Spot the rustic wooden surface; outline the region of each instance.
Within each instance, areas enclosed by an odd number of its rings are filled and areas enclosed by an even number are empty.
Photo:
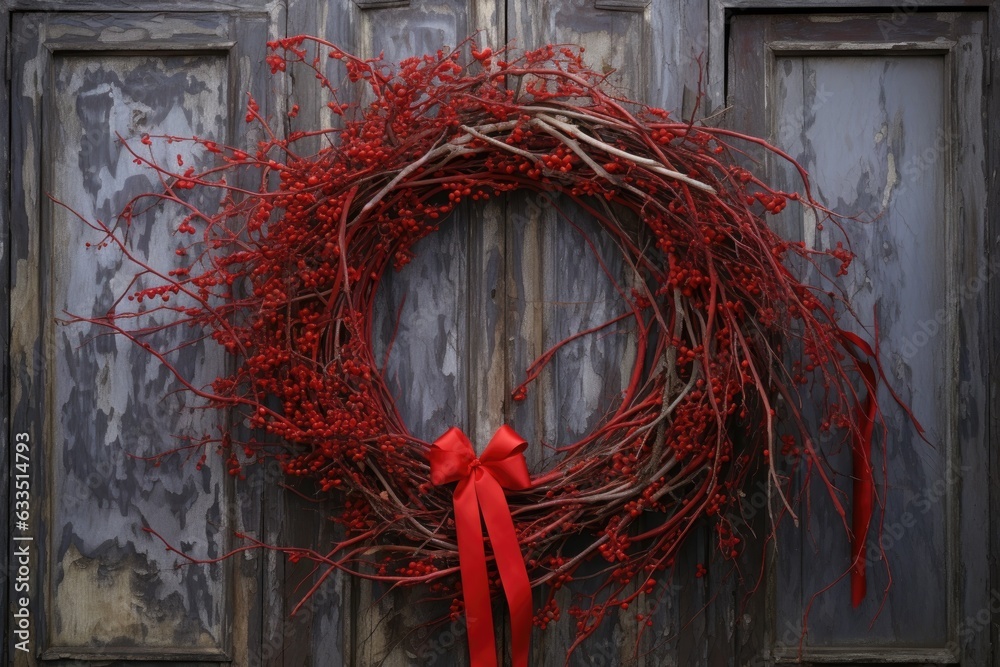
[[[19,315],[13,329],[12,356],[18,368],[14,383],[14,417],[36,438],[33,531],[39,549],[33,570],[34,644],[46,659],[138,659],[173,656],[181,660],[236,660],[248,664],[248,588],[258,586],[259,574],[236,559],[214,566],[174,568],[177,559],[141,529],[149,525],[192,555],[211,559],[231,548],[234,531],[246,528],[220,459],[196,472],[193,461],[183,466],[176,458],[156,467],[138,459],[184,444],[177,436],[197,436],[226,426],[215,413],[193,410],[190,396],[175,392],[171,376],[135,346],[105,335],[98,327],[57,325],[57,317],[105,313],[128,279],[119,255],[84,247],[97,239],[66,209],[50,203],[47,195],[71,204],[83,216],[110,220],[131,196],[156,187],[152,175],[138,171],[116,135],[137,141],[144,132],[230,138],[234,90],[254,91],[250,64],[259,61],[266,32],[224,16],[37,14],[15,16],[13,41],[17,46],[14,122],[20,156],[14,180],[16,266],[11,305]],[[164,210],[132,227],[132,250],[159,258],[171,256],[178,241],[169,234],[177,213]],[[172,357],[179,370],[204,385],[221,372],[224,359],[195,343]],[[180,153],[188,164],[204,163],[205,156],[188,145],[154,146],[157,160],[168,165]],[[169,346],[184,339],[177,331],[153,342]],[[18,664],[34,663],[33,656],[17,653]],[[255,50],[235,51],[240,37]]]
[[[858,613],[850,610],[845,581],[813,605],[806,653],[819,661],[853,663],[900,659],[987,664],[991,631],[971,618],[990,604],[987,521],[989,436],[985,401],[991,288],[960,291],[986,262],[985,164],[980,93],[984,78],[984,14],[912,15],[884,1],[887,12],[852,21],[726,14],[728,7],[791,7],[785,0],[570,0],[540,3],[517,0],[158,1],[93,1],[81,15],[59,0],[0,4],[12,34],[11,245],[0,238],[0,268],[11,257],[11,431],[30,430],[39,446],[35,481],[40,562],[32,582],[41,649],[50,658],[228,660],[237,665],[467,665],[462,622],[428,633],[419,624],[435,609],[420,605],[420,592],[385,591],[334,575],[309,607],[291,618],[309,569],[268,553],[242,557],[226,566],[173,569],[174,560],[139,530],[145,521],[195,553],[216,554],[242,529],[276,544],[324,544],[334,538],[324,508],[276,489],[274,469],[257,470],[236,490],[217,467],[151,468],[123,456],[169,446],[169,434],[202,430],[210,416],[181,409],[190,399],[169,393],[169,378],[125,343],[52,325],[61,309],[108,300],[121,278],[114,261],[84,250],[81,226],[42,197],[49,191],[89,214],[107,216],[127,193],[149,185],[112,142],[113,132],[157,131],[242,136],[244,92],[251,88],[279,127],[316,127],[315,84],[299,76],[282,89],[266,76],[261,43],[282,34],[316,33],[366,56],[384,51],[388,60],[451,45],[480,27],[479,42],[529,48],[553,41],[583,43],[591,64],[618,71],[611,79],[623,92],[689,115],[696,104],[701,57],[708,95],[702,115],[735,105],[717,121],[762,133],[804,160],[822,186],[818,194],[841,212],[885,213],[879,222],[856,233],[859,263],[848,280],[863,320],[877,304],[885,368],[927,426],[934,447],[920,444],[899,413],[890,411],[888,511],[916,516],[885,553],[895,581],[881,615],[869,630],[886,579],[875,560],[868,599]],[[566,347],[519,405],[508,396],[533,358],[564,336],[619,314],[615,286],[632,280],[598,225],[570,207],[522,194],[459,212],[420,246],[417,260],[387,281],[381,293],[375,344],[385,347],[399,323],[386,371],[410,430],[429,441],[453,424],[463,426],[480,448],[505,419],[529,439],[533,470],[545,469],[547,449],[586,432],[615,399],[631,366],[634,339],[626,326]],[[737,574],[718,564],[701,580],[692,574],[713,548],[708,530],[692,539],[662,592],[641,603],[656,623],[638,638],[633,609],[612,620],[571,660],[573,665],[761,665],[796,658],[803,603],[841,572],[847,542],[818,496],[805,532],[783,531],[759,594],[746,605],[737,581],[754,584],[761,565],[750,553]],[[560,665],[573,635],[565,613],[562,621],[533,639],[533,665]],[[206,380],[218,370],[219,358],[192,348],[180,364]],[[133,239],[152,254],[170,246],[159,218]],[[761,536],[767,524],[757,502],[766,487],[753,487],[745,500]],[[821,245],[830,237],[786,216],[787,229]],[[923,344],[918,332],[944,308],[946,323]],[[843,489],[850,489],[848,458],[830,457]],[[304,110],[295,121],[283,120],[288,91]],[[855,52],[831,56],[809,45],[834,43]],[[587,234],[610,269],[606,275],[580,234]],[[901,43],[899,54],[886,55],[878,44]],[[914,157],[935,154],[914,172]],[[939,486],[957,471],[961,484]],[[915,51],[941,36],[935,50]]]
[[[51,441],[60,443],[49,460],[56,494],[49,514],[54,581],[49,584],[53,613],[50,639],[56,646],[127,645],[137,636],[149,647],[172,647],[180,639],[194,647],[219,647],[226,598],[222,567],[170,569],[174,557],[151,544],[133,518],[139,516],[167,535],[183,535],[193,552],[210,556],[221,551],[232,528],[219,510],[226,504],[223,465],[218,458],[197,473],[189,466],[182,476],[169,467],[152,469],[128,456],[150,456],[172,445],[169,433],[208,433],[219,426],[216,414],[190,411],[190,396],[171,392],[173,378],[159,363],[126,339],[104,336],[100,327],[63,326],[50,329],[55,372],[49,386],[52,406]],[[46,185],[59,201],[81,202],[80,213],[88,218],[111,219],[130,197],[156,184],[150,177],[133,177],[130,154],[115,144],[115,133],[131,137],[158,130],[173,135],[217,136],[228,106],[224,88],[210,83],[224,81],[225,65],[218,57],[140,57],[102,56],[100,60],[73,57],[55,58],[45,161],[53,166]],[[51,208],[48,261],[43,276],[48,279],[50,312],[107,312],[123,287],[129,270],[117,252],[81,251],[91,234],[65,208]],[[137,226],[131,240],[133,250],[155,257],[169,256],[177,243],[171,232],[173,211],[166,210]],[[177,360],[178,369],[202,386],[222,372],[222,360],[199,343]],[[169,348],[182,341],[177,330],[150,343]],[[159,144],[157,160],[167,164],[178,149]],[[125,603],[143,611],[127,616],[115,609]],[[189,607],[179,603],[191,591],[199,591]],[[118,603],[109,604],[101,590],[113,590]],[[203,159],[187,155],[189,164],[205,163]]]
[[[968,528],[970,522],[985,521],[987,497],[969,491],[986,485],[982,428],[986,419],[983,377],[972,369],[982,364],[977,338],[983,336],[984,280],[991,273],[982,242],[986,219],[982,164],[983,132],[980,110],[982,75],[982,19],[954,14],[913,18],[892,32],[877,17],[815,21],[794,17],[739,17],[732,25],[735,44],[769,44],[768,52],[755,51],[754,65],[731,82],[730,102],[747,114],[738,121],[775,141],[811,171],[818,197],[840,213],[880,217],[874,222],[849,227],[858,259],[844,283],[861,319],[871,325],[877,317],[882,362],[894,387],[920,418],[929,442],[923,442],[884,387],[878,397],[888,416],[883,441],[888,455],[874,464],[888,471],[888,487],[879,491],[887,512],[881,539],[874,532],[869,539],[869,595],[857,612],[850,610],[849,584],[846,577],[824,595],[813,597],[842,573],[849,542],[844,531],[830,530],[839,521],[818,487],[810,491],[811,510],[798,531],[788,521],[779,532],[775,560],[775,615],[772,640],[779,655],[797,656],[805,609],[810,609],[805,654],[875,660],[894,657],[975,664],[987,656],[985,625],[978,631],[962,619],[989,605],[984,561],[971,562],[964,554],[986,550],[986,535]],[[779,223],[790,235],[824,248],[835,242],[835,229],[817,230],[814,218],[786,214]],[[850,491],[850,454],[847,448],[828,457],[841,490]],[[795,182],[790,169],[782,168],[779,182],[791,188]],[[880,44],[895,45],[891,53],[877,50]],[[826,450],[834,451],[837,443],[826,440]]]

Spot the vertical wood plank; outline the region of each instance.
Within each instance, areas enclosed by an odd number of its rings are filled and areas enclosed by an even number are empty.
[[[958,534],[953,549],[956,605],[949,621],[959,624],[959,638],[966,617],[981,619],[986,608],[995,619],[1000,599],[989,565],[996,562],[999,546],[981,526],[991,523],[990,496],[996,478],[990,474],[989,464],[993,451],[989,423],[993,403],[989,394],[991,334],[997,320],[990,316],[989,289],[1000,267],[990,247],[991,221],[998,210],[990,205],[989,177],[997,172],[998,153],[989,151],[990,119],[995,120],[997,106],[988,99],[997,86],[989,80],[991,64],[988,16],[967,14],[957,17],[941,16],[945,21],[952,20],[951,33],[957,43],[951,55],[951,89],[967,93],[954,95],[950,118],[953,135],[947,151],[947,168],[953,169],[949,207],[953,209],[955,229],[950,240],[958,291],[966,297],[956,311],[956,333],[952,341],[953,368],[960,381],[951,407],[956,451],[954,460],[962,474],[951,518]],[[957,643],[961,664],[989,664],[1000,652],[987,626],[981,623],[973,636]]]
[[[399,274],[388,275],[380,291],[375,330],[378,340],[373,341],[380,356],[391,348],[384,371],[407,425],[415,435],[429,442],[453,424],[462,427],[479,446],[483,446],[503,417],[503,323],[497,309],[502,288],[502,204],[491,204],[456,212],[437,233],[421,242],[416,259]],[[389,63],[456,44],[481,26],[486,28],[479,40],[496,44],[503,41],[496,28],[502,25],[503,3],[493,0],[462,2],[447,0],[435,2],[374,4],[366,3],[321,4],[292,1],[288,8],[288,33],[315,33],[366,58],[382,52]],[[421,627],[430,618],[447,612],[447,606],[421,603],[426,591],[387,591],[363,581],[351,581],[349,591],[351,611],[343,616],[352,647],[344,660],[353,665],[462,665],[468,660],[462,623],[430,631]],[[312,80],[293,80],[291,94],[302,110],[298,118],[290,122],[291,129],[329,124],[331,119],[308,116],[316,93]]]
[[[46,462],[38,459],[38,453],[45,448],[44,421],[37,406],[42,404],[46,370],[45,347],[41,345],[41,319],[36,304],[39,299],[37,273],[40,253],[39,227],[29,223],[37,217],[37,188],[40,178],[39,161],[26,159],[11,168],[11,272],[10,313],[11,423],[21,432],[26,432],[35,444],[29,482],[35,508],[27,531],[31,537],[39,535],[44,524],[38,519],[46,510],[45,499],[49,491],[44,473]],[[11,117],[11,150],[14,155],[35,155],[30,150],[39,140],[38,101],[30,89],[24,90],[19,68],[12,71]],[[44,614],[37,614],[42,598],[39,594],[42,579],[38,570],[45,559],[45,540],[39,540],[30,563],[35,570],[28,579],[29,599],[36,621],[27,652],[18,652],[11,656],[15,665],[35,665],[38,653],[38,640],[46,631]],[[31,21],[13,21],[11,41],[18,44],[25,54],[36,56],[41,22],[36,19]],[[19,118],[36,119],[32,122],[18,122]]]
[[[618,290],[631,284],[630,270],[609,235],[596,222],[566,198],[551,199],[547,194],[519,193],[509,198],[507,245],[508,380],[511,387],[522,384],[527,367],[548,349],[574,334],[608,322],[626,310],[625,302]],[[530,443],[526,456],[535,475],[550,469],[558,459],[554,448],[568,445],[586,435],[613,409],[634,365],[636,352],[633,327],[625,321],[578,340],[563,348],[529,387],[527,400],[511,404],[507,420]],[[535,630],[532,645],[535,659],[546,664],[565,659],[566,651],[575,638],[575,630],[566,612],[574,594],[593,594],[584,584],[562,590],[557,598],[564,619],[545,631]],[[626,624],[624,635],[610,624],[580,652],[598,650],[617,659],[622,651],[633,651]]]
[[[564,200],[551,201],[525,193],[511,198],[508,219],[509,378],[513,387],[521,383],[526,366],[553,345],[573,333],[602,323],[621,313],[625,303],[616,286],[627,290],[634,281],[614,244],[597,223]],[[663,55],[664,49],[681,48],[675,22],[680,13],[671,3],[655,3],[639,12],[607,11],[583,0],[556,4],[510,3],[508,31],[519,49],[537,48],[548,43],[583,44],[587,62],[600,71],[615,70],[609,82],[627,96],[656,103],[680,101],[683,95],[675,96],[678,72]],[[611,409],[634,363],[635,339],[628,322],[566,346],[529,390],[527,401],[511,406],[510,420],[530,442],[529,460],[535,473],[548,469],[553,462],[552,447],[568,444],[586,433]],[[639,640],[635,608],[610,619],[573,657],[574,664],[642,664],[650,658],[644,644],[654,632]],[[534,659],[542,664],[561,663],[576,636],[565,610],[574,595],[590,593],[582,583],[560,592],[563,620],[546,630],[533,633]],[[638,606],[659,610],[662,619],[670,606],[643,599]],[[583,239],[592,241],[611,274],[607,276]],[[555,208],[565,210],[565,220]],[[671,22],[669,29],[659,21]]]
[[[645,601],[645,606],[654,612],[654,627],[644,629],[641,644],[648,665],[672,664],[687,665],[743,664],[735,656],[737,616],[746,607],[739,594],[748,582],[750,570],[736,569],[731,561],[720,561],[711,526],[704,523],[695,529],[678,555],[666,583]],[[651,3],[650,69],[647,99],[671,112],[674,118],[699,119],[717,111],[710,103],[707,73],[710,69],[710,47],[709,2],[687,0],[676,3]],[[707,567],[707,573],[699,579],[694,576],[699,562]]]
[[[1000,485],[993,483],[1000,478],[1000,411],[996,407],[1000,402],[1000,375],[996,371],[1000,366],[1000,320],[1000,288],[994,271],[986,287],[987,302],[984,309],[983,320],[987,333],[985,340],[986,349],[983,359],[987,382],[986,394],[988,410],[987,435],[984,444],[988,452],[985,470],[988,481],[988,544],[989,563],[987,571],[987,590],[995,591],[1000,581],[1000,522],[995,520],[1000,514]],[[991,267],[995,266],[1000,254],[1000,157],[1000,69],[994,64],[1000,61],[1000,41],[994,37],[1000,33],[1000,7],[991,4],[987,13],[986,28],[988,37],[982,46],[983,61],[985,68],[983,74],[985,114],[985,154],[988,160],[986,167],[986,213],[984,246]],[[994,623],[982,641],[989,641],[988,648],[981,655],[984,664],[1000,667],[1000,624]]]
[[[696,114],[693,106],[698,96],[698,88],[703,69],[707,72],[709,51],[708,0],[681,0],[677,2],[654,2],[649,5],[650,23],[648,42],[648,81],[643,99],[672,112],[673,116],[688,118],[694,112],[696,117],[707,115],[711,110],[707,101]]]
[[[739,614],[735,627],[734,653],[741,664],[769,664],[775,631],[773,620],[773,581],[777,574],[769,542],[775,530],[770,521],[772,496],[769,481],[763,473],[750,479],[739,504],[739,520],[745,523],[747,540],[738,565],[751,581],[746,581],[749,590],[756,590],[756,595],[739,596],[736,610]],[[724,101],[730,110],[722,120],[726,127],[742,131],[765,133],[767,120],[762,81],[767,64],[767,47],[760,35],[765,16],[739,16],[734,19],[728,48],[722,47],[717,51],[729,54],[726,64],[711,63],[710,72],[717,72],[721,81],[729,77],[728,97]],[[747,164],[766,164],[764,150],[752,145],[747,147]],[[712,53],[716,54],[715,39],[723,39],[719,16],[714,16],[711,27]],[[799,232],[790,230],[790,225],[775,224],[776,229],[787,238],[796,239]],[[723,108],[723,100],[713,95],[713,108]],[[716,83],[713,76],[710,87]],[[721,94],[721,87],[714,92]]]
[[[473,319],[469,306],[477,291],[479,267],[472,264],[482,243],[482,233],[466,209],[455,211],[437,233],[423,240],[416,259],[399,274],[390,276],[381,291],[390,300],[382,322],[399,322],[387,370],[404,421],[413,433],[429,443],[453,424],[464,429],[474,441],[479,441],[470,398],[476,395],[475,385],[480,381],[474,360],[483,353],[484,322]],[[461,623],[420,631],[429,620],[447,616],[447,605],[426,601],[426,590],[392,590],[356,580],[355,665],[380,664],[389,667],[413,664],[430,665],[467,665],[464,627]],[[472,31],[470,3],[446,0],[382,9],[360,9],[353,12],[351,41],[354,52],[368,58],[383,52],[388,63],[455,45]]]
[[[340,573],[333,574],[308,605],[310,612],[306,618],[289,618],[288,614],[297,600],[296,592],[308,587],[314,577],[307,577],[305,564],[297,566],[287,563],[281,555],[273,554],[269,566],[276,573],[275,586],[268,592],[275,610],[271,613],[273,628],[280,628],[282,654],[275,664],[306,664],[320,660],[336,660],[345,665],[377,664],[359,656],[357,650],[358,602],[368,597],[367,591],[360,595],[357,583],[349,580]],[[269,500],[269,535],[276,543],[320,546],[322,540],[333,541],[341,534],[329,526],[324,517],[336,511],[335,502],[321,503],[317,506],[279,492]],[[283,33],[289,36],[304,34],[316,36],[348,49],[352,47],[353,25],[352,2],[331,3],[288,0]],[[323,96],[315,79],[300,71],[289,73],[285,78],[287,100],[283,100],[276,111],[282,118],[287,132],[338,127],[339,119],[327,110]],[[323,147],[323,140],[308,140],[298,145],[302,154],[311,154]],[[293,120],[286,117],[290,104],[299,104],[299,113]],[[334,85],[344,85],[347,79],[341,75],[333,76]]]

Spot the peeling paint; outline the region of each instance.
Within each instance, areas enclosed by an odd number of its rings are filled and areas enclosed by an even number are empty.
[[[890,151],[887,155],[886,176],[886,183],[882,195],[881,205],[883,210],[887,209],[892,195],[893,190],[899,181],[895,163],[895,157]]]
[[[198,622],[187,613],[182,596],[177,593],[164,594],[156,584],[158,568],[140,555],[126,552],[114,560],[85,557],[73,544],[67,552],[61,566],[59,586],[55,588],[53,600],[53,644],[63,647],[114,646],[119,647],[174,647],[180,639],[186,647],[211,648],[218,644],[219,638],[204,631]],[[177,628],[176,634],[163,634],[160,629],[166,627]]]

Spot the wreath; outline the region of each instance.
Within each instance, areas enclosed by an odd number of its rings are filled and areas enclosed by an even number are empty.
[[[870,448],[879,413],[874,389],[881,376],[869,344],[837,323],[855,317],[836,283],[853,259],[848,245],[823,250],[780,237],[767,222],[789,204],[811,208],[827,225],[841,222],[811,196],[807,175],[789,156],[760,139],[702,123],[673,119],[667,112],[621,97],[583,60],[583,47],[548,46],[521,54],[477,49],[470,40],[454,50],[406,59],[393,69],[380,59],[361,59],[317,38],[300,36],[269,43],[272,74],[293,65],[310,69],[327,96],[335,128],[279,135],[251,96],[245,118],[266,137],[254,148],[229,147],[198,137],[143,136],[143,147],[123,142],[137,163],[157,172],[164,188],[136,197],[111,223],[88,222],[103,235],[97,246],[117,248],[138,267],[137,280],[107,314],[82,320],[103,325],[143,346],[210,406],[238,415],[256,434],[238,442],[229,432],[194,439],[173,451],[197,452],[200,464],[217,449],[235,476],[274,456],[286,475],[311,485],[310,494],[343,500],[330,518],[344,528],[343,539],[322,549],[268,545],[241,535],[249,548],[266,548],[390,585],[420,585],[451,602],[453,617],[468,611],[474,664],[496,664],[489,601],[504,592],[511,606],[515,664],[526,665],[531,622],[543,628],[565,611],[575,620],[578,646],[612,612],[653,591],[699,520],[711,518],[722,558],[736,558],[741,550],[739,494],[748,476],[768,475],[786,512],[794,514],[782,461],[805,459],[826,486],[841,517],[848,517],[815,439],[818,430],[840,433],[824,446],[848,445],[854,451],[851,573],[854,604],[864,596],[864,545],[876,499]],[[417,241],[433,233],[461,201],[489,199],[519,190],[566,196],[600,223],[620,249],[634,280],[620,291],[622,314],[605,327],[629,320],[637,333],[636,358],[630,380],[613,409],[582,440],[562,447],[552,467],[529,476],[515,424],[503,427],[480,457],[457,427],[432,444],[414,437],[401,418],[372,346],[373,308],[382,278],[411,261]],[[207,387],[194,386],[148,338],[168,326],[202,331],[234,358],[230,371]],[[177,259],[163,270],[131,246],[127,232],[151,206],[179,206]],[[802,178],[801,194],[773,189],[750,169],[748,146],[793,164]],[[151,144],[186,140],[216,155],[217,165],[202,171],[157,162]],[[598,593],[561,610],[554,597],[586,561],[602,563]],[[571,340],[594,332],[588,329],[555,346],[532,364],[510,398],[522,401],[546,364]],[[332,58],[363,91],[345,103],[326,72]],[[807,420],[803,385],[819,386],[821,422]],[[216,206],[195,206],[191,190],[216,193]],[[324,148],[307,156],[298,148],[319,138]],[[543,604],[532,607],[532,588],[544,589]],[[480,512],[490,539],[486,554]]]

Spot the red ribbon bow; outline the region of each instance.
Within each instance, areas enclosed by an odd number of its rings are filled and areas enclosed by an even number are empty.
[[[477,458],[470,441],[460,429],[452,427],[432,444],[429,455],[432,484],[439,485],[458,482],[453,497],[461,576],[468,628],[468,639],[472,667],[496,667],[497,660],[485,550],[480,515],[484,520],[510,610],[512,638],[512,667],[527,667],[532,623],[532,607],[530,583],[504,490],[522,490],[530,487],[530,478],[523,452],[527,444],[511,427],[504,425],[493,436],[481,457]]]

